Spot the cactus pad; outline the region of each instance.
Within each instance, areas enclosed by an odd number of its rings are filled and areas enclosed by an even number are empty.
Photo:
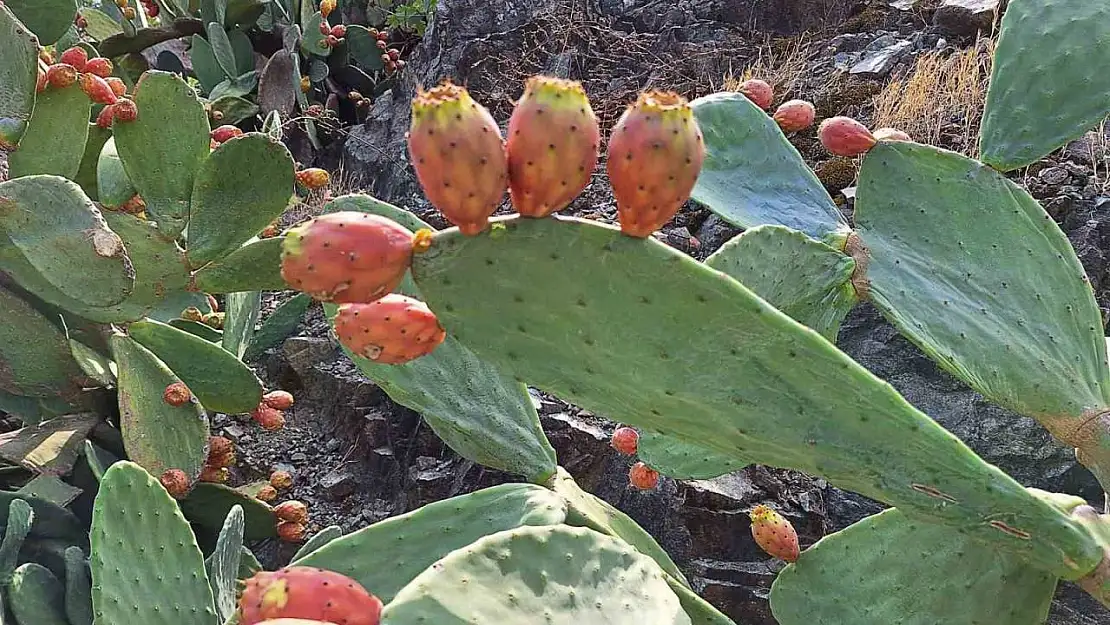
[[[21,499],[15,499],[10,502],[7,521],[4,531],[3,540],[0,544],[0,586],[5,586],[10,583],[18,562],[18,557],[23,544],[30,532],[33,521],[33,511],[30,505]]]
[[[343,536],[343,531],[341,527],[336,525],[332,525],[321,530],[309,538],[298,550],[290,561],[296,561],[306,557],[331,542]]]
[[[198,476],[206,458],[209,430],[207,419],[202,408],[195,401],[174,407],[163,400],[163,392],[168,385],[180,381],[156,356],[134,340],[122,335],[115,335],[110,338],[113,355],[119,369],[118,386],[121,432],[128,457],[154,475],[159,476],[168,469],[180,469],[192,478]]]
[[[964,528],[969,534],[1026,556],[1041,567],[1073,579],[1096,565],[1102,553],[1090,536],[1058,511],[1032,498],[1026,490],[911,405],[893,389],[818,335],[764,302],[739,283],[654,240],[625,237],[614,227],[570,218],[527,219],[510,217],[495,220],[489,232],[463,237],[455,228],[436,234],[430,251],[416,256],[412,272],[430,307],[453,335],[508,374],[600,415],[696,443],[739,460],[804,471],[828,479],[832,484],[898,506],[917,515]]]
[[[64,586],[49,569],[36,563],[30,562],[22,565],[15,571],[10,584],[6,589],[8,603],[18,625],[69,625],[64,609]]]
[[[1003,17],[981,129],[981,147],[984,161],[1004,171],[1028,165],[1083,134],[1110,114],[1110,73],[1104,70],[1110,63],[1110,4],[1085,0],[1064,0],[1048,3],[1038,0],[1011,0]]]
[[[63,89],[53,88],[38,94],[34,109],[34,114],[16,150],[9,156],[9,173],[12,178],[38,174],[50,174],[72,179],[76,177],[81,165],[90,128],[89,119],[91,103],[88,97],[76,83]]]
[[[76,175],[73,179],[82,189],[89,198],[95,201],[99,201],[99,193],[97,181],[97,171],[99,163],[99,158],[104,146],[111,137],[111,131],[107,129],[101,129],[94,124],[88,126],[88,136],[85,142],[84,152]]]
[[[218,260],[212,262],[194,273],[195,286],[204,292],[218,294],[257,290],[284,290],[288,288],[280,273],[281,238],[269,238],[250,242]]]
[[[187,498],[179,502],[183,513],[190,521],[214,531],[222,526],[233,508],[239,506],[244,512],[244,537],[248,540],[259,540],[276,536],[276,520],[269,505],[240,491],[221,484],[214,483],[198,482]]]
[[[260,314],[261,306],[261,291],[242,291],[228,294],[225,301],[226,317],[220,339],[221,347],[235,357],[241,360],[252,337]]]
[[[382,625],[413,625],[432,622],[442,625],[478,623],[513,623],[519,625],[575,625],[583,623],[606,623],[612,625],[687,625],[691,623],[655,562],[620,541],[588,529],[557,526],[519,528],[492,534],[447,555],[408,584],[383,610]]]
[[[199,267],[232,252],[282,214],[294,193],[294,162],[288,150],[280,143],[261,133],[250,133],[221,144],[203,164],[194,183],[188,235],[188,259],[191,267]],[[241,169],[244,163],[250,163],[250,175],[244,177]]]
[[[707,449],[703,446],[680,439],[645,430],[640,435],[637,453],[640,459],[648,465],[662,474],[675,479],[710,479],[737,471],[753,463],[732,455],[723,455]]]
[[[65,549],[65,563],[66,567],[65,584],[65,611],[70,625],[93,625],[94,618],[92,612],[91,583],[88,564],[84,551],[80,547],[72,546]]]
[[[0,345],[0,390],[23,396],[69,398],[72,402],[80,396],[85,377],[70,352],[64,333],[26,301],[6,289],[0,287]]]
[[[225,520],[214,549],[207,562],[206,567],[215,600],[215,605],[221,622],[231,617],[237,610],[236,585],[243,545],[244,521],[243,507],[237,505],[232,507]]]
[[[5,0],[5,3],[19,19],[24,24],[38,37],[40,43],[45,46],[55,43],[67,32],[72,25],[77,12],[77,0]]]
[[[933,625],[937,623],[990,623],[994,625],[1042,625],[1046,619],[1057,582],[1055,577],[1031,567],[1019,558],[973,541],[953,528],[912,521],[895,508],[866,519],[823,539],[802,553],[798,561],[782,570],[773,585],[770,596],[772,613],[781,625],[890,625]]]
[[[105,208],[119,208],[138,193],[128,176],[118,153],[114,137],[107,140],[101,150],[97,165],[97,186],[99,201]]]
[[[285,301],[269,314],[258,329],[252,336],[246,350],[243,355],[243,359],[249,361],[255,360],[271,347],[278,345],[294,332],[313,302],[312,298],[306,294],[300,293]]]
[[[79,519],[70,511],[47,501],[7,491],[0,491],[0,526],[8,525],[11,502],[16,499],[21,499],[31,506],[33,513],[33,520],[29,536],[34,538],[43,539],[56,539],[79,543],[84,542],[86,535]]]
[[[734,225],[745,228],[768,224],[784,225],[816,238],[847,230],[848,226],[832,199],[798,152],[787,140],[774,120],[741,93],[717,93],[694,100],[691,104],[705,140],[706,160],[691,197]]]
[[[464,548],[485,535],[522,526],[560,524],[566,519],[566,504],[557,494],[538,486],[521,484],[506,484],[426,505],[412,512],[384,520],[332,541],[304,558],[295,560],[293,564],[327,569],[350,577],[387,603],[411,580],[442,557],[457,549]]]
[[[0,65],[0,148],[11,149],[17,145],[26,128],[35,106],[38,59],[36,39],[5,5],[0,5],[0,58],[4,60]]]
[[[142,623],[146,625],[213,625],[216,621],[213,598],[205,570],[203,556],[191,530],[174,501],[156,479],[133,462],[114,463],[104,474],[94,506],[91,535],[92,549],[91,563],[93,607],[97,623]]]
[[[210,150],[209,125],[204,109],[192,88],[180,77],[175,74],[157,71],[149,71],[143,74],[135,88],[134,98],[140,114],[135,122],[115,125],[114,132],[116,147],[129,177],[146,203],[148,216],[155,221],[167,236],[178,234],[185,227],[195,178]]]

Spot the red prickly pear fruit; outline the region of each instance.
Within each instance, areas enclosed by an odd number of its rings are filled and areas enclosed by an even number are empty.
[[[330,14],[334,11],[337,5],[337,0],[322,0],[320,4],[320,11],[322,16],[326,19],[328,18]]]
[[[271,431],[276,431],[282,429],[285,423],[284,415],[282,411],[272,408],[264,404],[260,404],[251,414],[252,419],[256,421],[264,430]]]
[[[296,181],[305,187],[311,190],[319,189],[327,186],[330,182],[330,176],[327,171],[319,168],[308,168],[298,171],[295,175]]]
[[[241,136],[244,134],[241,129],[233,125],[223,125],[213,129],[210,133],[210,138],[218,143],[223,143],[233,138]]]
[[[387,40],[381,39],[379,37],[379,39],[376,44],[376,45],[379,49],[384,51],[388,49],[388,45],[386,41]]]
[[[618,121],[610,137],[607,167],[618,209],[618,214],[622,232],[631,237],[645,238],[668,222],[689,198],[695,185],[705,157],[705,148],[700,128],[686,99],[674,93],[652,91],[641,94],[636,102],[627,109]]]
[[[339,39],[345,38],[347,30],[346,25],[339,25],[333,26],[330,30],[330,35],[331,35]]]
[[[103,108],[98,115],[96,121],[97,126],[102,129],[107,129],[111,127],[115,116],[115,105],[108,105]]]
[[[294,398],[290,393],[280,390],[267,392],[262,398],[262,402],[271,407],[280,410],[287,410],[294,405]]]
[[[74,20],[74,25],[79,29],[86,29],[88,24],[87,25],[87,20],[83,15],[78,14]]]
[[[209,449],[206,462],[207,465],[217,468],[227,467],[234,463],[235,459],[235,451],[233,443],[227,438],[220,436],[213,436],[209,438]]]
[[[36,93],[41,93],[47,88],[48,84],[47,74],[40,69],[37,74],[36,89]]]
[[[760,108],[764,110],[769,110],[773,103],[774,97],[774,91],[770,84],[760,79],[750,79],[743,82],[740,87],[739,91]]]
[[[50,86],[56,88],[65,88],[77,82],[78,78],[78,73],[75,67],[66,63],[58,63],[48,66],[46,73],[46,78]]]
[[[257,499],[269,503],[276,499],[278,492],[272,485],[267,484],[260,488],[256,496]]]
[[[272,473],[269,479],[269,482],[272,487],[276,489],[286,489],[291,487],[293,483],[293,479],[290,473],[286,471],[281,471],[279,470]]]
[[[383,603],[354,580],[339,573],[303,566],[292,566],[273,572],[261,571],[245,581],[245,587],[239,602],[239,625],[260,625],[270,619],[314,619],[327,623],[340,623],[344,625],[379,625]]]
[[[516,105],[509,122],[506,149],[508,158],[510,198],[516,211],[523,216],[541,218],[563,209],[579,196],[589,183],[599,157],[600,132],[598,122],[584,89],[578,82],[543,76],[535,76],[528,79],[524,93]]]
[[[327,37],[331,32],[331,28],[326,20],[320,23],[319,27],[319,31],[322,36]]]
[[[145,5],[146,12],[150,18],[157,18],[160,12],[160,6],[154,3],[149,4]]]
[[[447,82],[428,91],[420,91],[412,102],[412,120],[408,138],[410,157],[421,185],[429,201],[465,235],[475,235],[486,229],[489,217],[500,205],[508,186],[508,167],[505,146],[498,125],[488,110],[473,100],[465,88]]]
[[[92,101],[99,104],[115,104],[119,99],[105,80],[99,76],[87,72],[80,75],[80,82],[81,88]]]
[[[628,427],[620,427],[614,433],[611,440],[611,446],[622,454],[631,456],[637,453],[639,434],[635,429]]]
[[[229,470],[225,467],[204,466],[198,479],[202,482],[213,483],[224,483],[228,481],[229,477]]]
[[[339,38],[332,34],[328,34],[325,39],[326,45],[329,48],[333,48],[339,44]]]
[[[119,97],[125,96],[127,92],[127,87],[123,80],[117,77],[111,76],[105,79],[115,95]]]
[[[288,500],[274,507],[273,512],[276,518],[282,521],[301,523],[307,522],[308,516],[307,506],[302,502],[295,500]]]
[[[659,480],[659,473],[642,462],[637,462],[630,468],[629,475],[629,483],[635,488],[641,490],[651,490],[657,487]]]
[[[84,71],[106,79],[111,76],[113,69],[113,65],[109,59],[101,57],[97,57],[87,60]]]
[[[116,104],[112,105],[114,119],[121,122],[126,123],[132,122],[136,120],[138,116],[138,112],[136,104],[132,99],[120,98]]]
[[[770,555],[788,562],[794,562],[798,559],[800,551],[798,537],[791,523],[770,507],[763,505],[758,505],[750,512],[751,524],[751,530],[753,537],[760,548]]]
[[[161,484],[174,499],[183,499],[187,494],[190,488],[190,481],[187,475],[181,469],[168,469],[160,476],[159,480]]]
[[[317,300],[340,303],[374,301],[397,288],[411,264],[414,236],[412,232],[385,217],[352,211],[343,211],[320,216],[287,231],[283,239],[281,269],[282,278],[293,288],[309,294]]]
[[[783,131],[788,133],[800,131],[810,127],[815,121],[816,113],[814,105],[804,100],[790,100],[779,107],[774,114],[773,117]]]
[[[399,60],[400,56],[400,51],[396,49],[392,48],[387,50],[387,54],[391,61],[395,61]]]
[[[869,151],[877,142],[875,136],[861,123],[849,117],[839,116],[827,119],[819,126],[818,134],[821,142],[828,151],[836,155],[846,157],[854,157]]]
[[[44,48],[39,48],[38,52],[38,56],[39,60],[47,65],[51,65],[55,62],[53,55],[51,52]]]
[[[191,392],[183,382],[173,382],[164,389],[163,400],[166,404],[177,407],[184,405],[192,400],[192,396]]]
[[[217,299],[211,294],[206,294],[206,299],[210,309],[214,312],[219,312],[219,305]]]
[[[874,138],[878,141],[896,141],[909,142],[913,140],[908,134],[903,131],[893,128],[880,128],[874,132]]]
[[[59,58],[59,62],[73,66],[77,72],[85,71],[85,67],[88,60],[88,54],[84,49],[78,46],[74,46],[64,51]]]
[[[353,303],[341,304],[335,321],[335,329],[341,343],[356,354],[379,364],[402,364],[431,353],[444,341],[446,334],[433,313],[424,303],[403,295],[392,293],[368,304]]]
[[[120,206],[118,210],[125,213],[133,215],[138,215],[144,212],[146,207],[145,201],[143,199],[140,195],[136,194],[127,200],[124,204]]]
[[[388,41],[389,37],[389,33],[386,31],[378,31],[375,36],[377,40],[382,41]]]

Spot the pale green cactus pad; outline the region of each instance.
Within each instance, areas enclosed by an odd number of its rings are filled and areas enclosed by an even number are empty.
[[[206,457],[209,432],[207,417],[198,403],[192,401],[181,406],[173,406],[163,401],[163,394],[167,386],[180,381],[165,364],[144,347],[127,336],[115,335],[110,338],[113,356],[119,368],[118,387],[121,431],[125,448],[130,459],[157,477],[170,469],[179,469],[192,479],[198,477]]]
[[[972,540],[952,527],[914,521],[893,508],[825,537],[802,553],[798,561],[779,573],[770,593],[772,613],[780,625],[891,625],[934,625],[938,623],[989,623],[993,625],[1041,625],[1047,617],[1057,580],[1054,576],[1034,568],[1020,558]]]
[[[486,233],[464,237],[455,228],[436,234],[431,250],[416,257],[412,274],[443,325],[468,347],[512,376],[600,415],[706,446],[716,453],[745,461],[804,471],[828,479],[832,484],[903,508],[915,515],[964,528],[972,536],[1029,558],[1035,565],[1072,579],[1088,573],[1101,559],[1101,550],[1088,533],[1061,513],[1030,496],[1017,482],[976,456],[967,446],[911,405],[892,388],[814,332],[775,309],[739,283],[650,238],[633,240],[611,226],[570,218],[527,219],[497,218]],[[1019,532],[1000,531],[998,521]]]
[[[1004,171],[1029,165],[1086,132],[1110,114],[1110,53],[1110,3],[1087,0],[1011,0],[1003,17],[981,129],[981,147],[984,161]]]
[[[104,474],[94,506],[91,535],[92,549],[91,564],[93,608],[98,623],[141,623],[145,625],[214,625],[217,618],[201,552],[191,529],[173,500],[157,480],[136,464],[124,461],[113,464]]]
[[[215,605],[221,622],[231,617],[237,609],[237,575],[239,570],[244,534],[244,515],[242,506],[235,505],[230,511],[219,534],[215,548],[206,562],[206,568],[215,601]]]
[[[59,40],[71,28],[77,13],[77,0],[5,0],[5,3],[25,25],[33,31],[42,45],[50,45]]]
[[[291,561],[296,561],[306,557],[331,542],[343,536],[343,531],[341,527],[336,525],[326,527],[307,539],[305,542],[292,557]]]
[[[97,186],[99,201],[105,208],[119,208],[138,193],[126,172],[117,150],[114,137],[108,139],[104,144],[99,156],[97,166]]]
[[[255,290],[283,290],[288,288],[280,273],[281,238],[268,238],[250,242],[220,259],[213,261],[194,273],[196,287],[208,293],[219,294]]]
[[[33,116],[17,148],[9,157],[9,173],[12,178],[38,174],[49,174],[75,179],[81,165],[89,132],[90,100],[76,83],[65,88],[50,88],[37,96]]]
[[[382,625],[414,625],[432,622],[442,625],[462,625],[474,623],[513,623],[519,625],[580,625],[584,623],[605,623],[611,625],[690,625],[690,620],[657,564],[625,543],[589,529],[557,526],[519,528],[492,534],[447,555],[414,579],[383,609]]]
[[[767,224],[783,225],[817,238],[848,230],[848,225],[817,177],[808,167],[798,152],[788,141],[775,121],[741,93],[717,93],[694,100],[691,104],[705,141],[706,158],[692,196],[694,200],[704,205],[728,222],[744,228]]]
[[[260,314],[261,304],[261,291],[242,291],[228,294],[225,299],[226,316],[221,335],[218,341],[224,350],[241,360],[253,335]]]
[[[72,356],[64,333],[22,298],[0,287],[0,342],[0,390],[18,395],[36,397],[57,397],[75,401],[79,398],[86,377]]]
[[[29,504],[21,499],[15,499],[10,502],[6,526],[4,530],[2,543],[0,543],[0,585],[5,586],[9,584],[17,566],[20,551],[30,532],[33,521],[33,510]]]
[[[168,236],[179,234],[186,224],[195,177],[210,150],[209,124],[204,109],[192,88],[176,74],[152,70],[144,73],[135,88],[134,98],[139,115],[135,121],[114,126],[115,145],[129,178],[146,203],[148,214]]]
[[[412,512],[384,520],[332,541],[305,557],[295,560],[293,564],[327,569],[350,577],[388,603],[407,584],[439,559],[491,533],[526,526],[560,525],[566,518],[567,508],[562,498],[549,490],[534,485],[506,484],[426,505]]]
[[[6,588],[7,600],[18,625],[70,625],[64,610],[64,586],[50,570],[39,564],[30,561],[17,568],[10,583]]]
[[[35,103],[38,61],[36,39],[16,17],[7,5],[0,5],[0,59],[4,59],[0,66],[0,148],[11,149],[17,145],[29,122]]]

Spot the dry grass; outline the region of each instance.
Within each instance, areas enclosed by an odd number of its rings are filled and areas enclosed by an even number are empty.
[[[1090,155],[1093,172],[1092,182],[1099,186],[1102,195],[1110,194],[1110,120],[1105,120],[1098,126],[1093,134],[1093,138],[1090,144]]]
[[[896,127],[906,132],[919,142],[956,149],[969,156],[978,156],[978,128],[985,101],[994,50],[994,40],[982,37],[972,48],[947,56],[934,52],[921,55],[906,77],[889,83],[873,100],[874,112],[873,123],[875,127]]]
[[[778,101],[790,99],[803,90],[804,80],[810,69],[810,61],[814,51],[814,42],[808,34],[791,39],[769,39],[759,47],[755,60],[737,75],[731,67],[725,75],[719,91],[738,91],[742,83],[751,78],[759,78],[769,83],[774,89]]]

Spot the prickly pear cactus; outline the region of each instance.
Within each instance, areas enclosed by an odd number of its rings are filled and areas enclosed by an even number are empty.
[[[40,174],[49,174],[74,179],[79,172],[90,127],[89,120],[91,101],[76,83],[64,88],[51,88],[37,95],[34,108],[34,114],[16,150],[9,155],[9,174],[12,178]]]
[[[14,148],[22,137],[30,119],[35,102],[35,87],[37,79],[38,61],[37,41],[33,34],[18,20],[8,5],[0,5],[0,60],[0,109],[0,148],[7,149]]]

